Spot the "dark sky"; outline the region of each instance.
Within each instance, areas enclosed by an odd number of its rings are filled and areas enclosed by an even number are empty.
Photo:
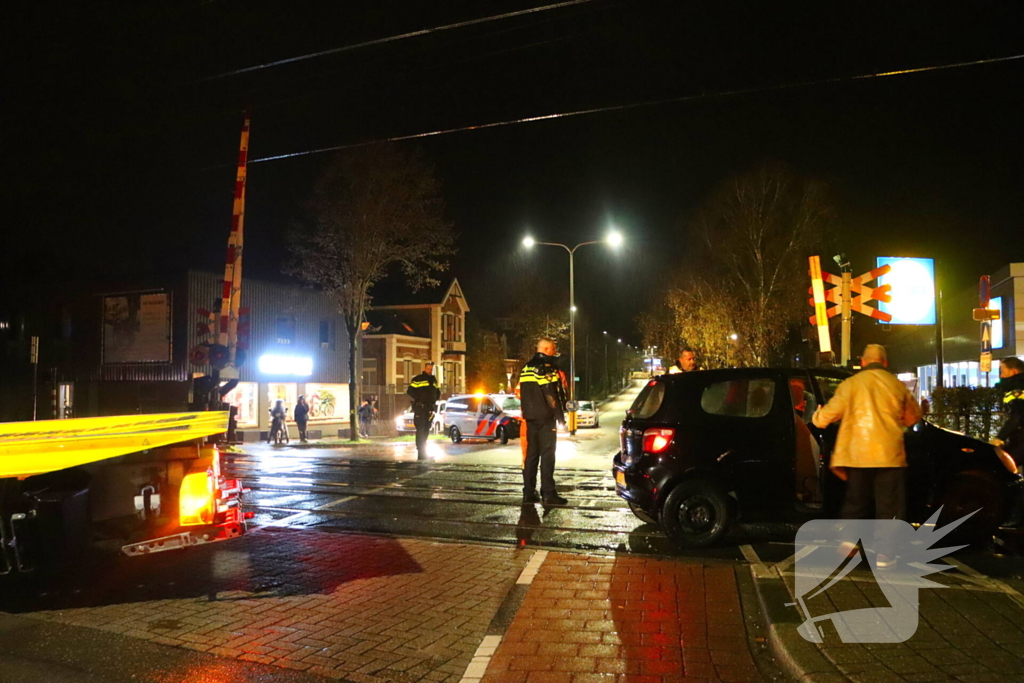
[[[165,268],[222,268],[242,107],[252,104],[252,159],[396,136],[538,115],[1024,54],[1024,2],[831,3],[673,2],[597,0],[232,75],[238,69],[409,32],[544,5],[544,0],[405,2],[187,0],[179,3],[33,2],[2,10],[4,39],[2,227],[5,242],[0,270],[4,290],[51,279],[66,283]],[[635,341],[632,317],[687,251],[686,220],[721,181],[767,158],[788,163],[797,173],[828,182],[837,201],[837,240],[852,255],[857,272],[870,269],[874,255],[935,255],[950,288],[967,287],[982,273],[1024,258],[1021,112],[1024,60],[941,71],[686,101],[439,136],[415,142],[437,166],[460,241],[452,272],[464,282],[471,308],[484,315],[500,312],[505,280],[547,274],[550,285],[566,289],[566,257],[553,250],[524,256],[517,246],[527,230],[538,239],[569,242],[600,238],[611,223],[620,227],[630,246],[614,257],[600,245],[579,251],[577,299],[582,312],[598,325]],[[250,165],[246,222],[246,273],[275,277],[284,255],[283,234],[328,155],[316,154]]]

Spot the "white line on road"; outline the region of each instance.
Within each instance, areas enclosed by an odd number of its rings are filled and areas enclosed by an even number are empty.
[[[532,583],[549,552],[542,550],[536,552],[531,558],[521,574],[517,581],[517,585],[528,585]]]
[[[477,649],[460,682],[461,683],[478,683],[483,677],[491,659],[501,641],[501,636],[492,635],[490,636],[485,636],[481,644]]]
[[[740,550],[744,557],[750,564],[756,578],[764,577],[769,573],[767,568],[763,563],[752,546],[748,544],[739,545]]]

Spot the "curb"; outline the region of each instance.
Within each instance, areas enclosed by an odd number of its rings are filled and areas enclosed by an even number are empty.
[[[777,663],[794,680],[809,683],[846,683],[851,680],[837,669],[816,645],[805,640],[797,631],[801,621],[795,610],[786,606],[795,600],[776,569],[756,564],[749,567],[767,629],[768,645]]]

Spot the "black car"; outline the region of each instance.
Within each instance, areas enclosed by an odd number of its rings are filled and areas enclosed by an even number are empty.
[[[688,546],[708,546],[719,540],[737,518],[785,521],[814,516],[837,517],[845,484],[829,471],[829,461],[839,424],[820,430],[810,422],[816,406],[825,404],[849,372],[837,369],[775,369],[745,368],[714,370],[662,376],[651,380],[636,398],[620,428],[621,449],[613,464],[617,492],[641,520],[659,524],[667,535]],[[922,421],[905,433],[908,467],[908,520],[918,524],[943,505],[939,525],[980,509],[958,532],[973,541],[988,537],[1008,518],[1023,484],[1014,460],[992,445]]]

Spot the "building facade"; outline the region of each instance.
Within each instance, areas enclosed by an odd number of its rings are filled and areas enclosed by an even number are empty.
[[[990,308],[1000,309],[1000,320],[992,322],[992,370],[988,373],[982,372],[980,366],[981,340],[981,324],[973,319],[973,309],[979,307],[978,288],[973,287],[943,297],[941,302],[942,318],[943,384],[948,387],[967,386],[993,386],[999,379],[1000,359],[1011,356],[1024,357],[1024,263],[1010,263],[992,274],[990,280]],[[936,339],[935,326],[930,325],[917,329],[905,329],[892,332],[891,339],[885,341],[890,350],[890,365],[908,374],[916,375],[918,397],[928,397],[937,384]]]
[[[392,413],[407,406],[408,402],[386,398],[404,394],[412,378],[421,372],[426,361],[436,362],[435,373],[444,396],[465,392],[466,354],[465,317],[470,310],[458,281],[454,279],[445,290],[437,289],[418,294],[408,303],[378,305],[367,313],[367,328],[361,338],[362,395],[376,397],[388,418]]]
[[[61,309],[60,340],[47,340],[53,351],[55,417],[81,417],[122,414],[185,411],[191,400],[193,378],[207,374],[210,366],[195,363],[191,352],[204,342],[217,342],[215,318],[220,309],[221,275],[191,271],[180,275],[117,286],[69,297]],[[305,395],[311,407],[310,426],[314,436],[335,436],[348,430],[348,401],[347,336],[341,315],[323,293],[301,287],[244,279],[242,289],[245,360],[239,369],[239,383],[224,399],[237,408],[238,433],[249,442],[266,435],[269,427],[269,407],[279,398],[284,400],[291,418],[298,395]],[[297,433],[289,418],[293,438]]]

